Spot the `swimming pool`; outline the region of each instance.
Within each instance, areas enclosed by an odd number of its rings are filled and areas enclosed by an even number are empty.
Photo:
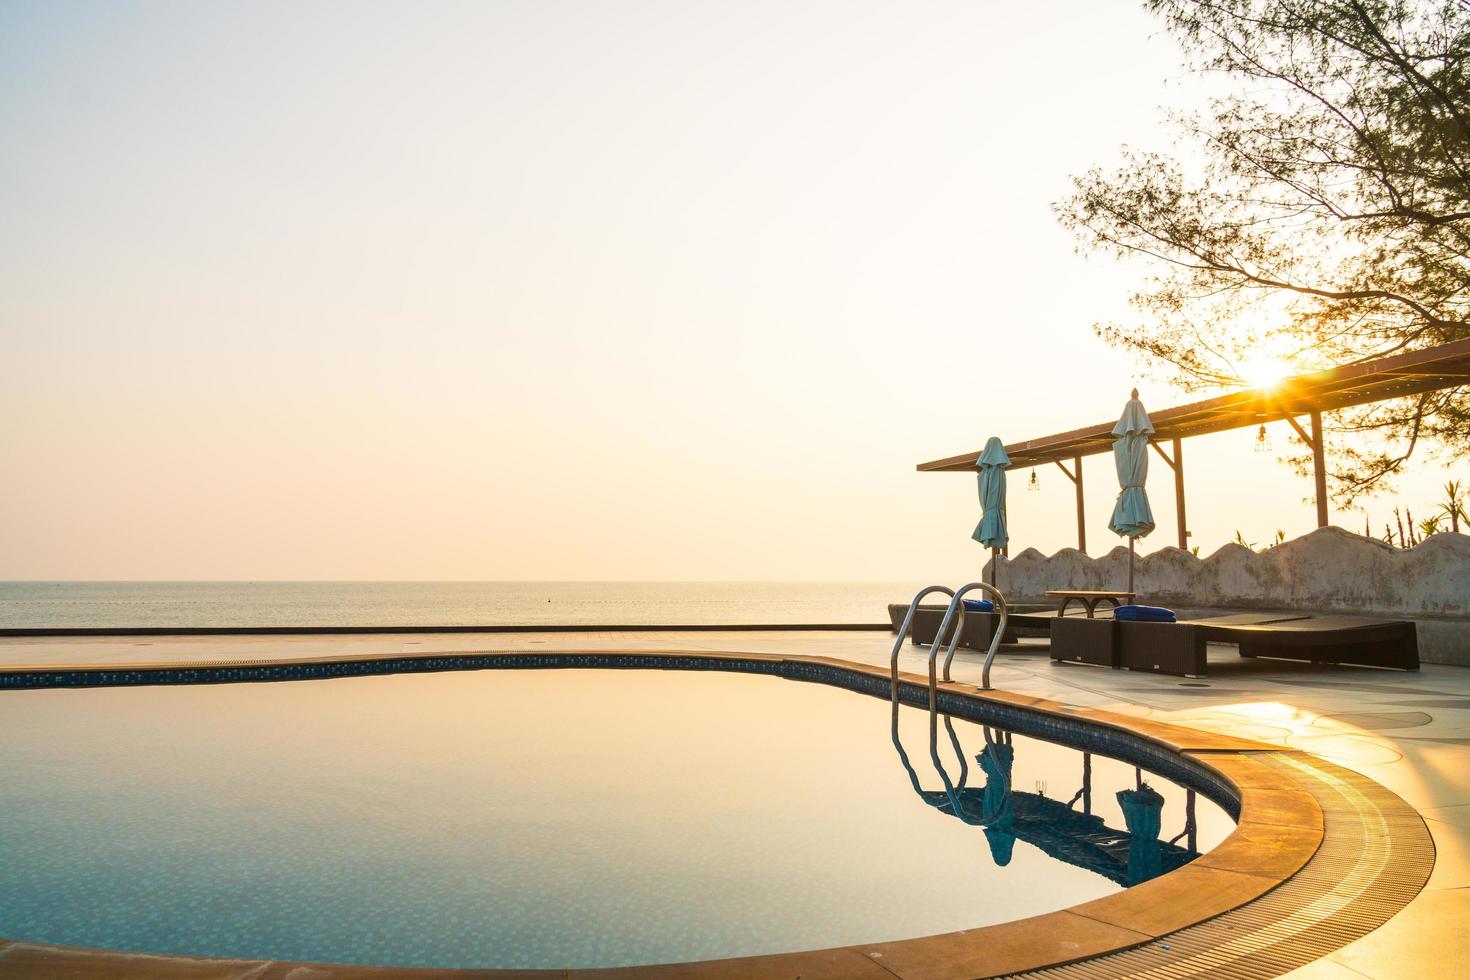
[[[931,757],[927,711],[903,708],[895,744],[887,701],[773,677],[666,670],[563,669],[411,674],[294,683],[3,692],[6,779],[0,781],[0,937],[140,951],[409,966],[572,967],[639,964],[808,949],[970,928],[1076,905],[1188,860],[1224,838],[1233,824],[1219,803],[1127,762],[1061,745],[962,719],[952,722],[960,757],[943,725]]]

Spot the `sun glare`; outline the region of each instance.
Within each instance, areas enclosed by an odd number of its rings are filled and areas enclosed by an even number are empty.
[[[1272,359],[1259,359],[1245,362],[1241,367],[1241,378],[1252,387],[1265,389],[1274,387],[1290,376],[1290,367],[1284,362]]]

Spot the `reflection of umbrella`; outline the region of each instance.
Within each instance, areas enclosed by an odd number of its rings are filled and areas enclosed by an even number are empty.
[[[1130,887],[1158,876],[1163,870],[1162,854],[1159,837],[1161,830],[1161,813],[1164,802],[1163,796],[1147,785],[1141,785],[1138,789],[1120,791],[1117,796],[1131,838],[1128,853],[1128,883]]]
[[[979,497],[982,508],[982,518],[972,535],[973,539],[992,550],[992,586],[995,582],[997,552],[1008,545],[1008,532],[1006,518],[1006,494],[1005,471],[1010,461],[998,437],[991,436],[977,460]]]
[[[1129,558],[1128,591],[1134,591],[1134,540],[1151,532],[1155,525],[1144,486],[1147,476],[1147,452],[1148,438],[1155,430],[1134,389],[1119,421],[1112,430],[1115,440],[1113,450],[1121,491],[1117,499],[1109,526],[1114,532],[1129,537]]]
[[[988,742],[984,750],[976,757],[987,777],[982,797],[982,809],[987,823],[984,831],[994,860],[998,866],[1006,866],[1011,860],[1015,842],[1014,825],[1014,813],[1011,795],[1011,776],[1014,758],[1014,747],[1007,743]]]

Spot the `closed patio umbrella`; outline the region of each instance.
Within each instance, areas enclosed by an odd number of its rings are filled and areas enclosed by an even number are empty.
[[[1006,519],[1006,492],[1005,473],[1010,461],[999,438],[991,436],[977,460],[979,498],[982,508],[982,518],[972,535],[973,539],[992,550],[992,578],[991,585],[995,585],[999,551],[1008,545],[1008,531]]]
[[[1145,488],[1148,467],[1147,450],[1149,437],[1155,430],[1139,399],[1135,387],[1119,421],[1111,431],[1115,438],[1113,449],[1116,468],[1121,488],[1109,525],[1110,530],[1129,539],[1128,592],[1134,590],[1134,552],[1136,539],[1150,533],[1155,526]]]
[[[1140,785],[1137,789],[1120,791],[1116,794],[1130,837],[1128,856],[1127,885],[1132,886],[1159,876],[1163,871],[1161,840],[1161,812],[1165,801],[1161,794],[1147,785]]]
[[[1007,866],[1011,861],[1016,837],[1013,799],[1011,795],[1014,749],[1011,743],[990,741],[988,731],[986,748],[976,758],[986,775],[986,783],[983,790],[982,805],[983,818],[986,823],[984,832],[994,861],[999,866]]]

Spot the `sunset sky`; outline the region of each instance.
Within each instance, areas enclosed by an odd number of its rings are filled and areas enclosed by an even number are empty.
[[[950,579],[974,573],[984,555],[968,537],[979,515],[973,476],[915,473],[914,463],[1116,417],[1139,366],[1092,335],[1093,321],[1121,317],[1145,267],[1079,256],[1049,210],[1077,172],[1116,160],[1120,148],[1169,149],[1161,107],[1195,105],[1201,90],[1182,76],[1179,51],[1135,2],[529,2],[473,3],[3,3],[0,26],[0,579]],[[1251,448],[1251,430],[1186,442],[1193,537],[1207,555],[1240,529],[1253,541],[1312,528],[1311,482]],[[1075,544],[1070,484],[1053,467],[1028,494],[1023,470],[1010,475],[1012,549]],[[1108,456],[1087,462],[1092,551],[1118,542],[1105,528],[1117,484]],[[1156,464],[1150,477],[1159,528],[1142,550],[1175,543],[1170,473]],[[1425,514],[1448,472],[1421,458],[1398,498]],[[1144,404],[1158,409],[1196,398],[1144,379]],[[1395,500],[1368,503],[1378,534]],[[1361,532],[1359,512],[1333,519]]]

